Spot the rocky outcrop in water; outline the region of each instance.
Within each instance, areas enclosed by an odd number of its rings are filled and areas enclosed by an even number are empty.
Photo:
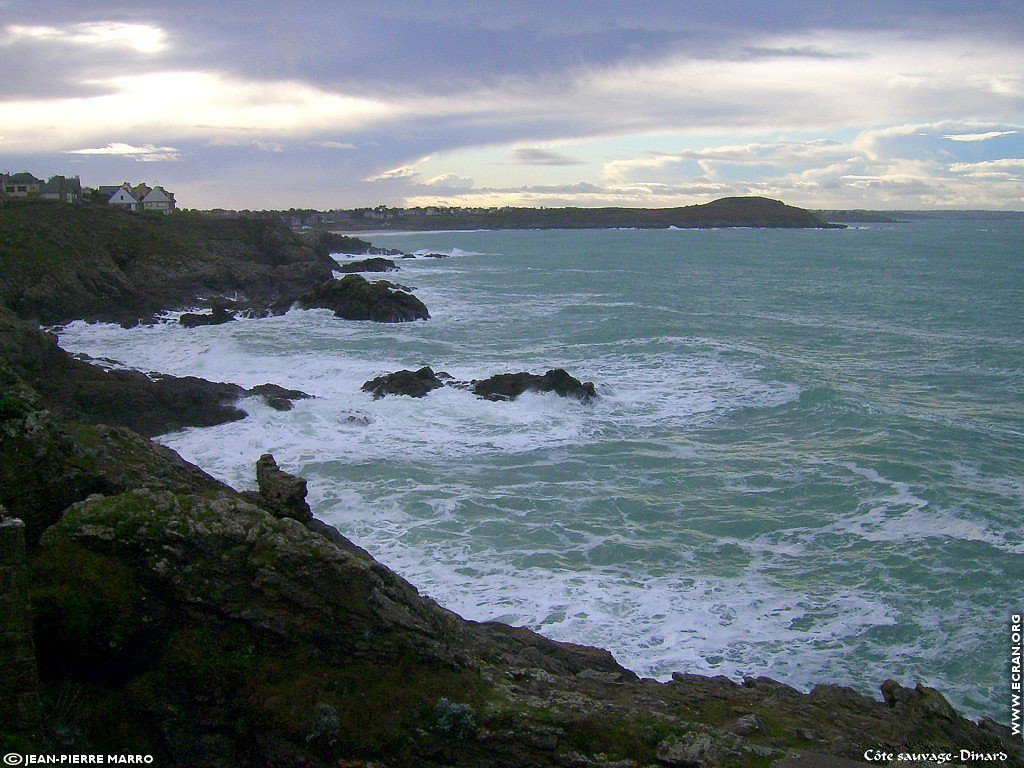
[[[400,270],[399,266],[389,259],[381,257],[375,257],[373,258],[351,262],[343,264],[338,267],[338,271],[345,273],[374,272],[391,272]]]
[[[552,369],[541,375],[531,374],[527,372],[500,374],[472,383],[472,393],[489,400],[513,400],[526,392],[553,392],[563,397],[569,397],[588,402],[598,395],[592,382],[582,382],[569,374],[563,369]]]
[[[389,281],[370,282],[359,275],[350,274],[339,280],[329,279],[299,298],[298,303],[304,308],[322,308],[332,310],[336,316],[350,320],[371,320],[379,322],[393,323],[429,319],[427,308],[419,299]]]
[[[247,390],[235,384],[212,382],[196,377],[179,377],[128,370],[106,370],[74,358],[58,347],[54,334],[40,332],[31,324],[19,320],[0,307],[0,351],[7,366],[38,393],[46,407],[54,412],[85,422],[127,427],[144,436],[153,436],[192,426],[211,426],[244,418],[246,414],[235,404],[245,396],[260,396],[274,408],[288,409],[291,400],[309,397],[305,393],[267,384]]]
[[[362,391],[373,393],[374,399],[379,399],[387,395],[404,395],[414,397],[423,397],[431,391],[444,386],[442,378],[429,367],[424,367],[416,371],[412,371],[405,369],[377,377],[363,384]]]
[[[444,372],[436,374],[429,366],[413,371],[404,369],[377,377],[363,384],[362,391],[371,392],[376,400],[388,395],[405,395],[413,397],[425,397],[429,392],[444,386],[468,390],[479,397],[494,401],[512,401],[526,392],[553,392],[561,396],[589,402],[598,395],[593,382],[581,382],[563,369],[552,369],[542,375],[528,373],[498,374],[482,380],[460,381]]]
[[[246,395],[259,397],[269,406],[279,411],[288,411],[292,409],[294,401],[313,398],[313,396],[299,390],[288,389],[272,383],[266,383],[246,390]]]
[[[197,313],[183,313],[179,318],[179,323],[188,328],[192,328],[209,325],[218,325],[230,322],[236,319],[234,313],[228,310],[224,303],[214,302],[211,307],[211,312],[207,314]]]
[[[406,255],[400,249],[391,249],[374,246],[368,241],[352,236],[343,235],[330,232],[322,232],[317,235],[315,243],[317,248],[324,253],[335,253],[351,255],[396,256],[402,257]]]

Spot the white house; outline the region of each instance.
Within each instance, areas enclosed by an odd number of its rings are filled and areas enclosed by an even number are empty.
[[[150,187],[144,184],[139,184],[133,187],[127,181],[119,187],[100,187],[101,194],[113,189],[107,203],[127,210],[144,212],[151,211],[169,215],[176,207],[176,203],[173,193],[167,192],[162,186]]]
[[[156,186],[149,191],[141,200],[142,209],[145,211],[153,211],[168,214],[175,208],[175,202],[173,193],[169,193],[160,186]]]
[[[119,207],[125,208],[126,210],[135,211],[139,210],[139,202],[126,185],[118,188],[108,201],[108,204]]]

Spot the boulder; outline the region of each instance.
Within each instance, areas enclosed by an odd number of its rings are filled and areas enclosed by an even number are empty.
[[[399,267],[392,260],[382,257],[371,258],[352,262],[339,266],[338,271],[345,273],[370,272],[389,272],[398,271]]]
[[[553,392],[564,397],[573,397],[587,403],[598,394],[592,382],[583,383],[569,374],[563,369],[551,369],[542,376],[525,372],[506,374],[499,374],[486,379],[473,382],[472,389],[473,393],[488,400],[513,400],[526,391],[543,392]]]
[[[350,274],[341,279],[325,281],[299,299],[299,305],[305,308],[323,308],[332,310],[338,318],[353,320],[370,320],[380,322],[406,322],[421,319],[429,319],[429,313],[425,305],[413,295],[386,281],[370,282],[359,275]]]
[[[424,367],[414,372],[406,369],[380,376],[364,383],[362,390],[373,394],[374,399],[379,399],[387,395],[406,395],[412,397],[423,397],[431,391],[444,386],[441,377],[448,378],[446,373],[437,374],[429,367]]]

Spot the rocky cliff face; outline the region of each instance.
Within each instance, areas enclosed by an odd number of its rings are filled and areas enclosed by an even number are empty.
[[[259,493],[240,494],[124,428],[82,424],[43,409],[39,394],[7,366],[0,412],[0,503],[25,519],[28,536],[27,598],[5,613],[17,626],[16,657],[27,660],[26,606],[31,605],[42,725],[34,732],[31,696],[22,703],[27,728],[8,718],[0,726],[0,740],[11,749],[81,753],[125,750],[154,756],[161,766],[617,766],[800,766],[857,764],[867,749],[1005,753],[1004,765],[1024,765],[1024,754],[999,725],[974,724],[958,716],[936,690],[885,683],[883,701],[825,684],[806,694],[762,677],[741,683],[681,674],[667,684],[637,678],[602,650],[553,642],[525,629],[469,622],[438,606],[336,531],[306,514],[302,482],[263,457]],[[4,565],[21,574],[20,542],[4,551]],[[13,663],[23,680],[33,676],[29,664]]]
[[[331,278],[337,266],[324,244],[306,242],[281,224],[269,220],[234,218],[204,218],[196,216],[144,217],[103,206],[70,206],[41,202],[12,204],[0,210],[0,302],[21,317],[51,324],[77,319],[116,322],[128,325],[151,321],[157,312],[203,305],[263,314],[284,311],[315,290],[322,293],[337,282]],[[382,302],[377,284],[367,284],[355,299],[358,306],[348,310],[345,299],[331,307],[343,318],[356,313],[358,319],[405,320],[410,305],[424,318],[427,310],[414,297],[402,295],[399,312],[388,307],[389,295]],[[371,312],[364,309],[368,302],[373,304]]]

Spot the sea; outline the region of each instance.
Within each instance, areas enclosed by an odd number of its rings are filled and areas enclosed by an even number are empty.
[[[667,680],[674,671],[731,677],[768,676],[806,691],[818,683],[843,684],[876,697],[884,679],[937,687],[963,714],[1009,722],[1010,615],[1024,611],[1024,221],[924,221],[833,230],[629,230],[440,232],[373,235],[376,245],[448,257],[404,259],[388,278],[411,288],[429,306],[431,320],[400,324],[344,321],[325,310],[293,310],[282,316],[189,329],[172,322],[133,328],[77,322],[58,330],[62,347],[139,369],[254,386],[268,381],[315,395],[283,413],[250,398],[244,421],[162,435],[160,442],[237,488],[254,488],[256,458],[271,451],[284,469],[307,478],[314,512],[444,606],[468,618],[528,626],[552,638],[603,647],[640,675]],[[420,399],[395,395],[374,401],[360,385],[384,372],[428,366],[463,380],[560,367],[595,385],[600,396],[590,404],[541,393],[495,403],[447,386]]]

